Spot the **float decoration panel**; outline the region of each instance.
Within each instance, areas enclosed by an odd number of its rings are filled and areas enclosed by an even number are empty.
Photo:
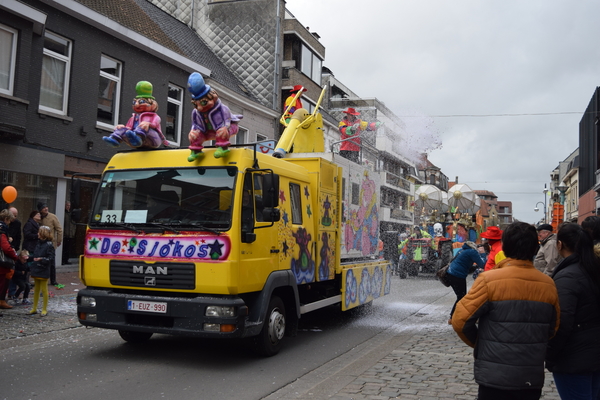
[[[342,273],[342,310],[345,311],[350,309],[370,302],[375,299],[390,293],[391,283],[392,280],[390,262],[384,261],[365,264],[357,264],[350,266],[344,266]]]
[[[118,234],[94,233],[87,233],[84,252],[87,257],[106,257],[118,259],[136,259],[143,258],[147,260],[182,260],[194,262],[223,261],[227,259],[231,251],[230,237],[224,235],[188,236],[151,236],[147,235],[137,236],[126,236]]]

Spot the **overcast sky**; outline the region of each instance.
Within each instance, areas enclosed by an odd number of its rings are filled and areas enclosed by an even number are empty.
[[[544,184],[549,184],[551,171],[577,148],[579,122],[600,80],[600,0],[504,0],[500,2],[476,0],[287,0],[287,8],[302,24],[320,35],[320,41],[326,48],[325,66],[332,70],[335,77],[361,97],[376,97],[400,117],[420,113],[433,118],[432,130],[438,133],[442,143],[442,148],[430,152],[429,158],[452,182],[457,175],[459,181],[474,189],[494,191],[499,200],[513,201],[513,217],[532,224],[543,218],[542,212],[533,212],[537,202],[544,202]]]

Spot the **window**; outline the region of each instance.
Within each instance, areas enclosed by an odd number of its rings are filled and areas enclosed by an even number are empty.
[[[291,204],[292,224],[302,224],[302,216],[301,193],[299,184],[290,183],[290,200]]]
[[[10,185],[12,185],[16,183],[15,172],[6,171],[2,171],[1,175],[0,176],[1,180],[0,183]]]
[[[166,168],[114,171],[105,173],[93,207],[91,224],[118,223],[146,224],[150,222],[159,223],[161,231],[165,225],[173,224],[189,230],[227,230],[231,223],[231,199],[237,173],[236,167],[214,168],[189,168]],[[147,226],[143,229],[152,229],[152,226]]]
[[[308,76],[315,82],[320,85],[321,83],[321,70],[322,60],[307,47],[306,45],[302,44],[301,47],[301,72]]]
[[[360,187],[358,183],[351,182],[351,204],[355,205],[359,205],[360,195]]]
[[[264,207],[263,202],[263,176],[258,173],[254,173],[254,196],[256,211],[256,220],[260,222],[264,221],[263,214]]]
[[[118,123],[118,115],[121,80],[121,63],[102,54],[101,59],[98,97],[97,120],[98,125],[111,129]]]
[[[238,132],[235,136],[235,144],[242,144],[247,143],[248,130],[244,128],[240,127],[239,128]]]
[[[182,109],[183,89],[169,83],[169,88],[167,101],[167,116],[165,137],[168,141],[178,145],[180,145],[182,124]]]
[[[9,95],[13,95],[15,66],[16,60],[17,35],[17,31],[2,25],[0,25],[0,93]]]
[[[39,187],[42,183],[42,177],[38,175],[36,175],[28,174],[27,177],[26,185],[29,187]]]
[[[313,114],[316,108],[316,105],[309,100],[307,99],[302,99],[303,104],[303,108],[304,108],[310,113],[308,114]]]
[[[259,142],[265,141],[269,139],[268,138],[266,135],[258,134],[257,132],[256,137],[256,141]]]
[[[40,94],[40,109],[63,115],[67,115],[67,105],[69,85],[69,80],[71,57],[71,41],[70,41],[46,30],[44,37],[44,43],[42,72]]]

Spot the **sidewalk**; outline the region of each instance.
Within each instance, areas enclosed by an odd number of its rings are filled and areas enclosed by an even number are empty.
[[[417,399],[424,400],[447,399],[473,399],[477,397],[478,385],[474,382],[472,349],[461,341],[451,327],[445,323],[445,317],[455,300],[454,294],[450,293],[434,303],[427,306],[400,323],[388,329],[343,355],[312,371],[262,400],[364,400]],[[560,400],[550,373],[546,371],[546,377],[541,400]]]
[[[12,309],[1,310],[3,315],[0,319],[0,341],[67,329],[80,326],[76,316],[76,297],[79,290],[84,288],[78,277],[77,264],[72,264],[57,267],[57,282],[65,286],[61,290],[49,285],[48,316],[42,317],[39,313],[35,315],[28,315],[32,305],[14,305]],[[33,287],[29,295],[29,300],[32,301],[34,292]],[[40,299],[37,310],[41,311],[42,299]]]

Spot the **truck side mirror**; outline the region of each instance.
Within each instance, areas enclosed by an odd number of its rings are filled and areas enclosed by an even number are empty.
[[[252,232],[242,232],[242,243],[253,243],[256,239],[256,233]]]
[[[263,221],[268,222],[277,222],[281,219],[280,210],[277,208],[264,208],[262,213],[263,217]]]
[[[78,223],[81,221],[81,217],[82,211],[79,207],[78,209],[72,209],[71,212],[71,220],[76,223]]]
[[[274,208],[278,206],[279,194],[279,175],[271,173],[263,174],[263,204],[264,208]]]
[[[80,209],[80,203],[81,185],[81,181],[80,179],[72,178],[71,182],[71,186],[70,197],[71,207],[73,211],[76,209]]]

